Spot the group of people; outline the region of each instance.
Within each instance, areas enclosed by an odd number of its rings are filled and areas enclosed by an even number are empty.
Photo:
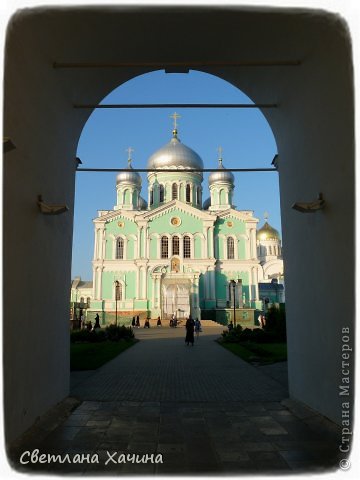
[[[199,335],[202,330],[201,322],[198,318],[194,320],[190,315],[187,320],[185,326],[186,331],[185,342],[189,347],[190,343],[193,347],[194,345],[195,334],[198,339]],[[172,314],[170,321],[169,326],[173,328],[178,326],[178,322],[177,318],[175,314]],[[140,328],[140,319],[138,314],[135,318],[135,315],[132,320],[132,327]],[[144,328],[150,328],[150,319],[149,317],[145,319]],[[160,316],[158,316],[157,321],[157,327],[161,327],[162,325]]]
[[[172,327],[176,328],[178,324],[178,321],[175,313],[171,315],[169,326]]]
[[[201,325],[201,323],[199,319],[194,320],[190,315],[187,320],[185,325],[186,331],[185,343],[189,346],[190,342],[193,347],[194,345],[194,334],[195,332],[197,338],[199,338],[199,334],[202,330]]]
[[[187,320],[185,325],[186,331],[185,344],[190,345],[188,344],[194,345],[194,334],[199,339],[199,334],[202,330],[201,323],[199,319],[194,320],[190,315]],[[100,325],[100,317],[96,313],[94,326],[92,326],[92,322],[90,321],[86,323],[82,316],[81,321],[82,328],[91,331],[95,331],[101,328]],[[131,323],[132,327],[140,328],[140,318],[138,314],[136,317],[134,316]],[[175,314],[173,314],[170,320],[170,327],[177,327],[178,323],[177,319]],[[147,317],[144,324],[144,328],[150,328],[150,319],[151,318]],[[161,327],[162,325],[160,316],[158,316],[157,321],[157,327]]]
[[[138,314],[136,317],[134,316],[131,324],[133,328],[140,328],[140,318]],[[147,317],[144,323],[144,328],[150,328],[150,317]],[[157,321],[157,327],[161,327],[162,325],[161,319],[160,316],[158,316]]]
[[[100,322],[100,318],[98,314],[97,315],[96,313],[94,326],[93,326],[91,321],[86,322],[84,317],[85,316],[81,315],[80,320],[81,324],[81,328],[90,331],[96,331],[100,329],[101,329]]]
[[[133,329],[135,326],[136,328],[140,328],[140,319],[139,315],[135,316],[137,317],[133,316],[131,325],[132,325]]]

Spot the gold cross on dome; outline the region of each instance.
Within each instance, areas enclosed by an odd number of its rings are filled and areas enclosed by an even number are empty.
[[[125,151],[129,152],[128,153],[128,160],[131,160],[131,153],[135,151],[134,150],[132,147],[128,147]]]
[[[264,217],[265,221],[267,221],[269,217],[269,214],[266,210],[264,213]]]
[[[182,115],[180,115],[176,112],[174,112],[171,116],[170,114],[170,118],[173,118],[174,124],[174,130],[178,129],[177,128],[177,119],[182,117],[180,116]]]

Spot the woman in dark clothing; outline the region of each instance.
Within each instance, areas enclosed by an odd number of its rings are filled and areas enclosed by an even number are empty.
[[[186,322],[185,329],[186,327],[186,336],[185,341],[188,346],[190,342],[191,343],[193,347],[194,343],[194,329],[195,323],[191,316],[190,315]]]

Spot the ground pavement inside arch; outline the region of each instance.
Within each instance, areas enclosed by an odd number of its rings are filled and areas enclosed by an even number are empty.
[[[62,424],[48,433],[38,444],[34,435],[29,443],[43,452],[66,454],[88,453],[98,455],[99,464],[75,464],[27,465],[26,469],[68,473],[101,474],[179,474],[205,473],[224,474],[302,471],[312,471],[337,468],[339,437],[338,428],[312,411],[289,400],[283,365],[254,367],[215,343],[223,328],[215,326],[205,328],[193,347],[184,344],[185,329],[167,327],[135,330],[140,342],[95,372],[79,372],[72,375],[71,396],[79,399],[81,403]],[[162,454],[162,463],[120,463],[109,461],[109,454],[118,459],[120,454]]]

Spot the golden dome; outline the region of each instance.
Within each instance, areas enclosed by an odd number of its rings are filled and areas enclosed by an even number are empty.
[[[257,239],[260,240],[278,240],[280,239],[280,235],[278,231],[269,225],[266,221],[263,226],[257,231]]]

